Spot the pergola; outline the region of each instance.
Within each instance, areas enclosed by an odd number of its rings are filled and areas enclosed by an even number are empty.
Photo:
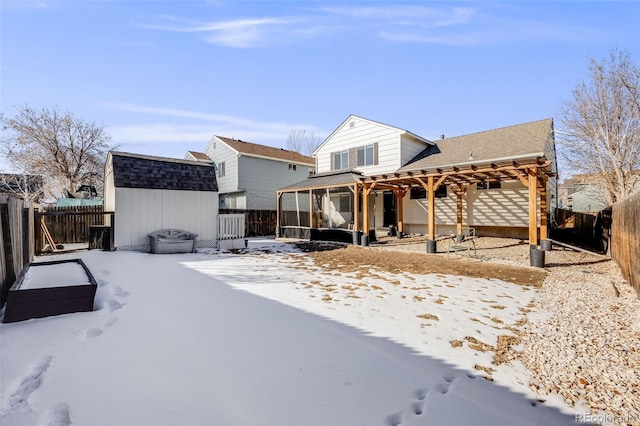
[[[442,184],[452,189],[456,195],[456,234],[462,234],[463,197],[471,185],[478,183],[513,181],[519,181],[528,188],[529,208],[529,237],[530,245],[537,246],[540,238],[545,239],[547,232],[547,179],[555,174],[551,171],[551,161],[543,157],[522,160],[458,165],[439,168],[398,172],[363,178],[356,189],[364,194],[363,201],[363,222],[361,226],[363,231],[369,228],[368,195],[375,189],[393,190],[398,200],[402,199],[411,187],[420,186],[426,190],[428,201],[427,236],[429,240],[435,240],[435,193]],[[402,203],[398,202],[398,231],[403,233],[403,214]],[[540,228],[538,234],[537,218],[538,212],[540,216]],[[356,224],[354,229],[361,229],[360,224]]]
[[[471,185],[478,183],[513,181],[518,181],[528,188],[529,202],[529,241],[532,246],[537,246],[539,242],[538,234],[543,240],[547,234],[547,201],[546,191],[548,178],[554,175],[551,168],[551,161],[543,157],[507,161],[458,165],[430,169],[401,171],[383,175],[367,176],[351,171],[316,176],[294,185],[277,190],[278,227],[281,225],[281,199],[284,193],[309,193],[308,219],[298,220],[298,226],[303,224],[312,228],[313,220],[313,191],[324,191],[335,188],[347,188],[353,195],[353,212],[363,211],[362,221],[357,213],[353,215],[352,231],[359,231],[366,237],[370,228],[369,205],[369,196],[373,190],[388,190],[393,191],[398,200],[402,200],[411,187],[423,187],[428,197],[427,234],[428,240],[435,240],[435,193],[440,186],[445,185],[452,189],[456,195],[456,227],[458,235],[462,232],[463,220],[463,196]],[[399,232],[403,232],[403,215],[402,202],[398,202],[397,221]],[[537,217],[540,214],[540,228],[538,233]],[[358,194],[362,194],[362,210],[359,205],[360,201]],[[301,210],[297,209],[298,216]]]

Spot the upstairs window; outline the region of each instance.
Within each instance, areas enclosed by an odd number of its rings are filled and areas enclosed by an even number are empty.
[[[218,164],[218,177],[224,177],[226,173],[225,170],[225,162],[221,162],[219,163]]]
[[[296,171],[297,167],[296,164],[289,164],[288,167],[289,170],[292,171]]]
[[[357,148],[357,166],[366,166],[374,164],[374,143],[369,145],[363,146]]]
[[[336,152],[332,154],[333,162],[333,170],[347,169],[349,166],[349,150],[344,150],[346,151]]]

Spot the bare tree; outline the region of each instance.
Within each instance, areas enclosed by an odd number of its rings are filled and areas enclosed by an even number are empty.
[[[57,107],[37,110],[27,106],[17,107],[17,114],[12,118],[0,117],[3,136],[0,142],[0,149],[11,166],[25,175],[38,175],[43,177],[47,196],[61,196],[66,188],[74,191],[82,184],[95,186],[101,192],[103,185],[103,167],[107,152],[116,147],[110,143],[111,139],[103,127],[76,117],[70,112],[60,112]]]
[[[314,132],[307,134],[306,130],[296,129],[292,129],[287,139],[286,149],[298,152],[304,155],[310,156],[320,143],[320,139],[316,136]]]
[[[604,199],[611,203],[625,198],[640,186],[640,68],[632,62],[628,53],[612,50],[609,58],[601,61],[590,60],[590,82],[580,82],[573,90],[573,99],[563,102],[561,113],[562,126],[557,135],[563,158],[573,170],[590,175],[592,184],[600,188]]]

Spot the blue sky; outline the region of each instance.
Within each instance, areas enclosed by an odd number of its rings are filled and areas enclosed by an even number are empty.
[[[640,58],[640,2],[636,1],[387,2],[339,1],[6,1],[1,1],[1,110],[10,117],[18,104],[39,107],[56,105],[86,120],[104,125],[122,151],[180,157],[188,150],[203,150],[213,134],[284,147],[291,129],[305,129],[323,139],[352,113],[402,128],[434,140],[442,134],[454,136],[552,117],[557,118],[562,99],[569,99],[576,83],[587,76],[588,58],[604,59],[614,47],[629,52],[637,64]]]

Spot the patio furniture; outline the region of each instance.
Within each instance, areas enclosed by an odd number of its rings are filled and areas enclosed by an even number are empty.
[[[148,235],[150,239],[151,247],[151,253],[157,254],[176,253],[188,253],[195,252],[195,246],[197,234],[178,229],[166,229],[156,231]]]
[[[448,240],[447,251],[447,259],[450,253],[452,252],[456,253],[460,251],[466,251],[467,258],[469,258],[471,250],[473,249],[474,257],[477,257],[475,241],[475,229],[470,227],[462,228],[462,233],[458,235],[454,235]]]

